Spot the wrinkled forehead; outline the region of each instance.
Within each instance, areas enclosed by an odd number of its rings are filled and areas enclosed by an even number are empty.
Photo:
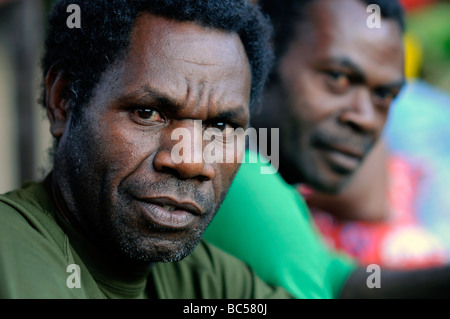
[[[132,33],[130,45],[124,63],[124,69],[120,77],[123,90],[130,92],[139,90],[141,86],[146,86],[159,92],[163,92],[181,105],[193,94],[209,94],[209,99],[219,105],[240,105],[248,107],[250,98],[251,79],[250,66],[243,44],[237,34],[200,26],[193,22],[180,22],[145,13],[137,21]]]
[[[223,31],[216,29],[202,26],[190,21],[183,22],[165,18],[148,13],[143,13],[137,20],[131,36],[131,42],[130,49],[143,58],[147,54],[151,54],[159,59],[172,60],[183,60],[188,63],[207,65],[217,65],[227,63],[232,58],[234,62],[243,63],[248,62],[245,50],[239,37],[236,33]]]

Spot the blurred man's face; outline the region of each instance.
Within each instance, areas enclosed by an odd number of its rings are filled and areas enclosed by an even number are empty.
[[[404,81],[403,64],[402,33],[398,24],[395,20],[381,19],[381,29],[371,29],[365,24],[369,15],[366,11],[366,5],[358,0],[322,0],[312,3],[309,9],[309,21],[300,25],[296,37],[281,60],[278,71],[281,78],[284,102],[280,110],[284,119],[279,124],[281,137],[280,146],[283,159],[289,169],[281,172],[288,181],[306,183],[321,191],[336,192],[347,182],[381,133],[392,101],[399,92]]]
[[[176,22],[144,13],[136,22],[127,56],[105,72],[78,124],[67,123],[56,154],[54,178],[75,224],[82,232],[120,255],[132,260],[145,263],[177,260],[188,255],[195,246],[220,205],[239,167],[237,153],[234,163],[176,162],[172,156],[172,148],[181,141],[171,139],[172,132],[178,128],[201,137],[204,130],[213,127],[223,131],[230,127],[247,127],[249,122],[250,78],[250,67],[243,45],[237,35],[204,28],[192,23]],[[192,152],[202,152],[206,142],[197,149],[192,147]],[[202,120],[202,126],[194,125],[194,120]],[[192,154],[194,158],[202,158],[202,154]],[[221,138],[214,143],[221,143]]]

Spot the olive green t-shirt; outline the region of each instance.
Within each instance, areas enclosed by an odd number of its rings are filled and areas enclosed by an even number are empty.
[[[61,218],[50,195],[42,183],[26,183],[23,188],[0,196],[0,298],[145,298],[177,298],[181,299],[202,298],[246,299],[251,298],[292,298],[285,290],[267,285],[244,263],[202,240],[192,254],[179,262],[169,263],[158,263],[146,274],[126,274],[115,272],[115,264],[107,264],[100,258],[101,252],[72,228]]]

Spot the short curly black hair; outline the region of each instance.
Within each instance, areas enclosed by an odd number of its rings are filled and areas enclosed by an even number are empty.
[[[48,26],[42,63],[42,68],[45,85],[45,78],[50,69],[64,72],[69,84],[64,96],[69,100],[71,109],[76,113],[88,102],[92,95],[93,90],[104,71],[119,58],[125,57],[130,40],[131,31],[138,16],[144,11],[178,21],[192,21],[202,26],[238,34],[243,44],[249,61],[251,74],[251,106],[258,100],[273,63],[273,54],[270,43],[272,32],[272,27],[269,19],[264,16],[257,5],[252,4],[246,0],[57,0],[53,6],[48,18]],[[71,3],[80,6],[81,18],[81,28],[69,28],[66,23],[70,13],[67,13],[67,8]],[[44,86],[41,98],[41,103],[46,106]]]
[[[286,52],[287,48],[296,35],[295,32],[295,26],[308,19],[307,10],[310,4],[317,0],[260,0],[259,3],[262,9],[270,18],[274,28],[274,38],[275,64],[277,64],[280,59]],[[395,20],[403,33],[405,29],[405,25],[404,10],[399,0],[360,0],[367,5],[374,4],[379,6],[381,15],[383,18]],[[277,77],[273,75],[274,79]]]

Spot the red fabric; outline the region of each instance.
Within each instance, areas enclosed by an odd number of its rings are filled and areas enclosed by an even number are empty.
[[[404,8],[407,12],[409,12],[423,8],[426,6],[431,5],[437,2],[436,0],[401,0],[401,2]]]
[[[363,264],[376,264],[393,268],[418,268],[444,264],[447,260],[445,248],[438,238],[421,226],[414,212],[414,200],[417,190],[418,182],[421,176],[421,172],[414,168],[400,157],[391,156],[388,161],[389,182],[388,197],[390,208],[390,215],[387,221],[381,222],[356,222],[340,221],[330,213],[322,211],[316,207],[310,207],[315,222],[327,243],[336,250],[342,250],[353,256]],[[301,186],[300,191],[308,204],[308,198],[311,194],[311,190]]]

